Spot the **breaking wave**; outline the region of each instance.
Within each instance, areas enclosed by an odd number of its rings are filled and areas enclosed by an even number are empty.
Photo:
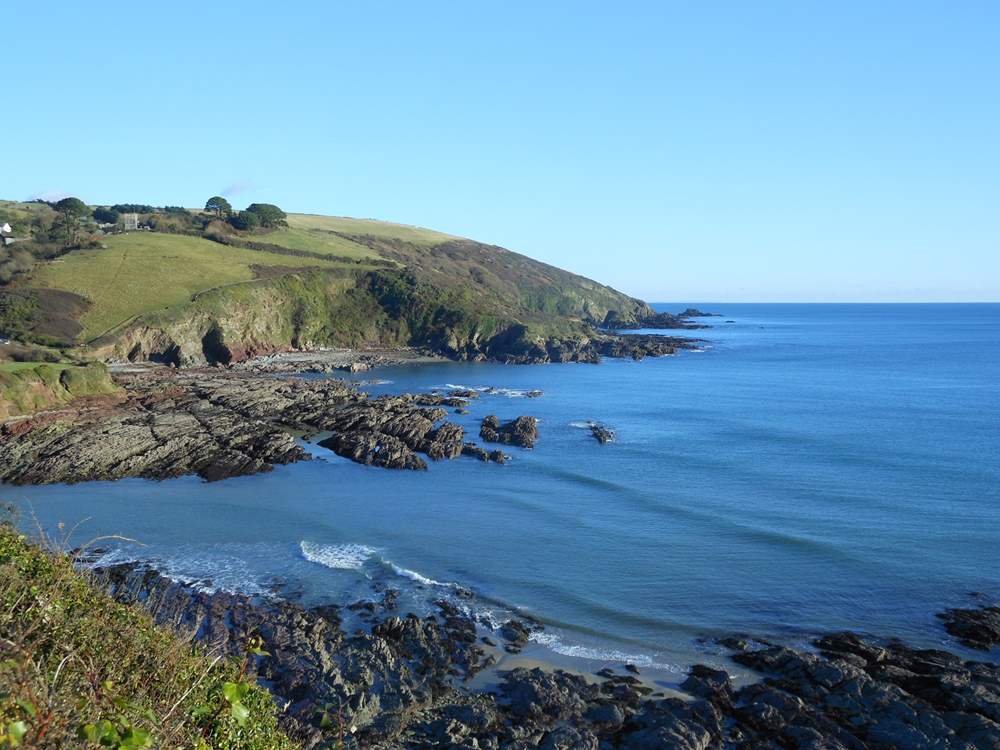
[[[348,544],[326,545],[305,541],[301,541],[299,546],[303,556],[307,560],[332,569],[349,570],[361,570],[366,561],[374,555],[376,551],[374,548],[359,544]]]
[[[675,673],[685,673],[684,669],[675,664],[657,662],[652,657],[642,654],[633,654],[612,648],[603,649],[575,644],[567,644],[555,633],[544,631],[530,633],[529,640],[554,652],[566,656],[604,662],[611,662],[628,663],[649,669],[655,669]]]

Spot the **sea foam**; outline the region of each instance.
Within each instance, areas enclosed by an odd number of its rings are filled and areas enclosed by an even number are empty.
[[[374,548],[359,544],[347,544],[325,545],[302,540],[299,544],[303,557],[307,560],[332,569],[351,570],[360,570],[368,559],[376,552]]]
[[[683,673],[685,670],[676,665],[658,662],[648,655],[640,654],[632,654],[613,648],[604,649],[585,646],[577,644],[567,644],[556,634],[544,631],[530,633],[529,640],[554,652],[566,656],[603,662],[610,662],[632,664],[645,668],[677,673]]]

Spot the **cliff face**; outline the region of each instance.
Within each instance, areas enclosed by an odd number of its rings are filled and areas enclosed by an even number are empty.
[[[29,414],[44,409],[56,407],[82,396],[110,394],[118,390],[111,380],[105,365],[98,363],[91,363],[84,366],[68,366],[45,364],[9,371],[0,371],[0,419]]]
[[[182,366],[219,363],[227,364],[260,354],[297,348],[339,347],[364,348],[420,347],[459,360],[549,361],[571,359],[596,336],[589,323],[601,323],[610,311],[605,305],[585,298],[577,304],[586,311],[583,317],[512,308],[473,290],[428,284],[409,271],[382,270],[358,273],[306,271],[210,291],[178,310],[139,317],[130,327],[100,343],[96,354],[134,360],[154,360]],[[632,316],[643,313],[645,305],[638,303],[616,313]]]

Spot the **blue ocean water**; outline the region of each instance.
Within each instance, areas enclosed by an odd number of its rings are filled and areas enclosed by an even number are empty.
[[[447,594],[453,582],[478,593],[477,607],[501,619],[514,608],[532,614],[547,625],[537,644],[587,668],[598,662],[628,660],[669,671],[699,658],[697,637],[739,631],[801,643],[813,634],[848,628],[934,646],[947,640],[933,615],[943,607],[966,604],[970,590],[1000,597],[1000,305],[719,305],[708,330],[689,333],[705,340],[704,350],[640,362],[608,360],[602,364],[517,366],[448,363],[381,369],[373,393],[493,386],[508,390],[473,401],[469,417],[454,415],[473,435],[485,414],[539,416],[541,438],[534,451],[511,450],[515,460],[502,467],[467,459],[435,463],[423,474],[361,467],[313,445],[316,461],[278,468],[271,474],[210,484],[191,479],[3,489],[1,493],[50,530],[79,523],[77,543],[102,534],[123,534],[145,545],[120,544],[120,556],[151,558],[177,578],[210,579],[214,586],[264,593],[275,586],[308,602],[356,600],[384,584],[404,589],[408,607]],[[600,446],[584,427],[592,419],[616,428],[618,442]],[[540,399],[523,398],[529,388],[545,391]],[[677,311],[687,303],[658,306]]]

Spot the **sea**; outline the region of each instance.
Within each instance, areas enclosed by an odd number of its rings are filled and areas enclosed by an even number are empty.
[[[1000,600],[1000,304],[729,304],[693,303],[720,316],[698,319],[710,328],[679,333],[698,339],[694,348],[670,357],[585,364],[520,365],[437,363],[384,368],[355,376],[371,394],[476,389],[468,414],[449,416],[474,436],[484,415],[539,417],[540,440],[532,451],[511,447],[508,465],[485,464],[471,458],[432,462],[426,472],[394,471],[357,465],[313,444],[306,445],[316,460],[280,467],[267,474],[207,484],[195,478],[0,488],[0,498],[18,505],[21,525],[78,545],[103,538],[104,561],[147,560],[175,579],[200,587],[295,599],[306,605],[378,600],[387,588],[400,591],[400,609],[426,614],[443,598],[473,611],[487,629],[519,615],[540,624],[521,659],[540,660],[583,672],[630,662],[670,684],[693,662],[726,663],[714,638],[735,633],[805,647],[818,634],[847,629],[927,647],[960,648],[945,634],[935,612]],[[614,429],[616,441],[600,445],[589,432],[592,421]],[[658,304],[656,309],[678,311],[692,303]]]

